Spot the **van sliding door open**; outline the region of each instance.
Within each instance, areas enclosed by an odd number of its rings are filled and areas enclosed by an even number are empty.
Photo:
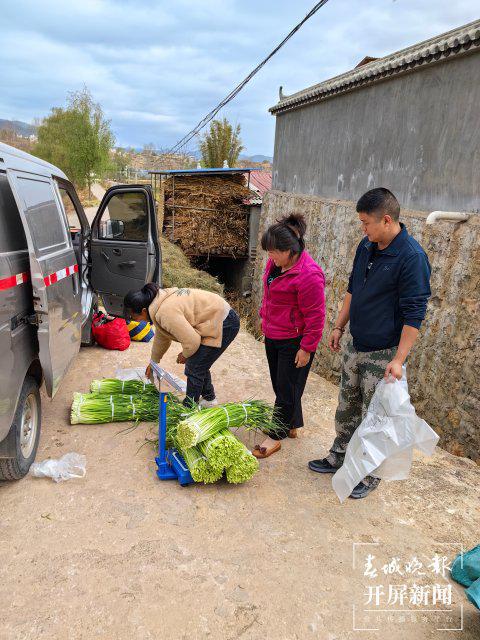
[[[71,362],[79,350],[81,337],[81,295],[77,262],[68,231],[64,214],[51,178],[7,169],[7,174],[18,208],[25,231],[28,245],[35,317],[31,320],[38,325],[39,356],[43,371],[47,393],[50,397],[54,396],[63,377]]]

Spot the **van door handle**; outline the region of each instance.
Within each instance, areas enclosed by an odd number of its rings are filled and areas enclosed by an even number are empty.
[[[103,251],[101,251],[101,254],[102,256],[105,260],[107,262],[110,260],[109,256]]]
[[[136,265],[136,261],[125,261],[123,262],[118,263],[119,268],[120,267],[133,267]]]
[[[113,250],[113,254],[117,256],[120,256],[122,252],[121,249],[117,248],[114,248]]]

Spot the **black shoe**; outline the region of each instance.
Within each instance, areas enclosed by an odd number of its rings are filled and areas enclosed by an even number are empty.
[[[372,478],[367,485],[363,480],[357,485],[354,488],[352,492],[349,497],[355,499],[360,499],[364,498],[371,492],[377,488],[381,480],[377,478]]]
[[[313,460],[308,463],[309,469],[315,472],[320,473],[336,473],[338,468],[331,465],[329,461],[325,458],[323,459]]]

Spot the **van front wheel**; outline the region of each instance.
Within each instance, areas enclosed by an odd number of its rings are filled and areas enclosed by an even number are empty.
[[[25,476],[34,460],[38,446],[41,426],[41,403],[38,383],[33,377],[27,376],[24,382],[12,424],[9,436],[13,438],[15,442],[16,458],[0,459],[0,480],[18,480]]]

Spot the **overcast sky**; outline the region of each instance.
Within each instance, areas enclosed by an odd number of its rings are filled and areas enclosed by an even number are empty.
[[[299,22],[315,3],[311,0],[176,0],[169,2],[158,0],[0,0],[0,47],[2,52],[0,106],[0,117],[27,121],[47,115],[52,106],[62,106],[69,91],[79,89],[86,84],[111,121],[118,145],[140,147],[149,142],[162,149],[171,146],[188,131],[238,83]],[[272,155],[275,120],[267,111],[277,101],[279,84],[289,94],[350,69],[366,55],[379,57],[479,18],[479,0],[330,0],[259,73],[221,115],[241,124],[244,144],[249,154]]]

